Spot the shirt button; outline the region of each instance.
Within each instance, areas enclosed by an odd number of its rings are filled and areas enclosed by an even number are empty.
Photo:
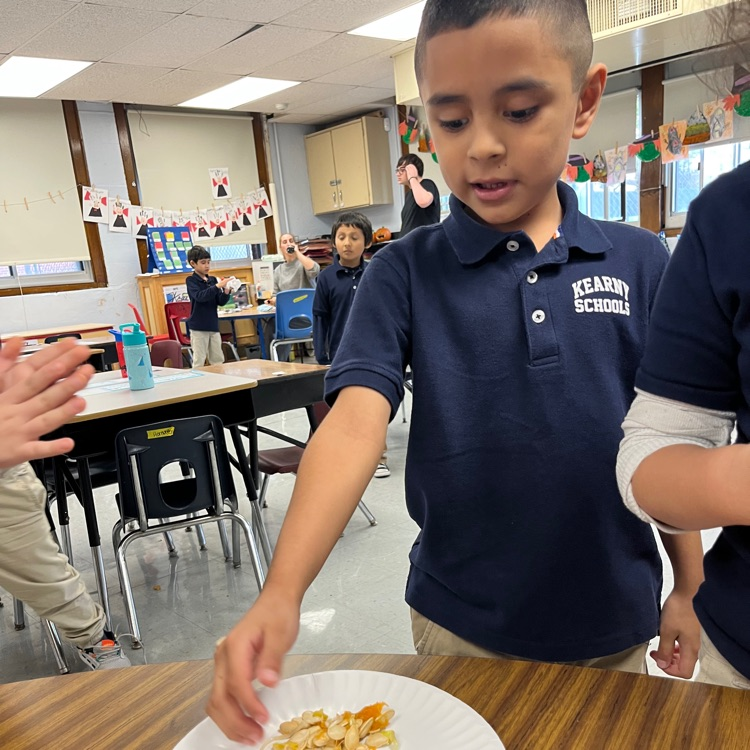
[[[518,242],[514,240],[511,240],[507,242],[506,247],[508,251],[513,252],[517,251],[518,250],[520,246]]]
[[[529,284],[535,284],[538,280],[538,275],[536,272],[532,271],[527,274],[527,275],[526,279]]]
[[[532,319],[535,323],[540,324],[545,320],[546,316],[543,310],[535,310],[532,314]]]
[[[356,289],[357,287],[356,283],[354,286],[353,284],[353,289]]]

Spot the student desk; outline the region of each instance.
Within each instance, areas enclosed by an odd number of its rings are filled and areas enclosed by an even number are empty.
[[[53,432],[50,437],[72,437],[76,446],[66,457],[76,461],[80,498],[84,511],[100,600],[109,621],[109,604],[90,472],[89,459],[98,456],[111,456],[114,452],[114,440],[119,431],[127,427],[208,414],[217,415],[227,427],[251,423],[254,419],[253,400],[242,396],[256,387],[256,382],[250,378],[242,378],[208,372],[200,373],[190,370],[154,368],[155,388],[141,391],[131,391],[119,372],[96,373],[81,394],[87,401],[86,409],[66,425]],[[67,510],[66,493],[62,489],[64,456],[55,460],[55,482],[63,541],[67,538]],[[232,435],[235,448],[245,462],[253,460],[246,456],[239,434],[233,429]],[[255,498],[255,488],[249,485],[246,489],[252,502]]]
[[[232,335],[236,345],[237,340],[235,324],[237,320],[251,319],[255,324],[262,358],[266,360],[267,356],[266,345],[261,320],[275,318],[275,311],[263,312],[259,311],[257,306],[250,306],[248,307],[227,312],[221,312],[219,315],[219,321],[225,320],[230,323],[232,330]]]
[[[750,746],[750,691],[709,686],[665,678],[540,663],[440,656],[332,654],[288,657],[284,663],[284,676],[340,669],[357,669],[389,672],[430,683],[470,705],[493,727],[508,750],[737,750]],[[171,750],[203,717],[214,671],[211,661],[188,661],[39,679],[0,686],[0,747],[16,750],[114,748],[118,750]]]
[[[57,327],[50,327],[10,333],[0,334],[0,341],[4,342],[13,337],[18,337],[25,340],[44,339],[51,336],[60,336],[65,334],[78,333],[85,338],[90,334],[105,332],[112,328],[112,324],[94,323],[83,323]]]
[[[257,383],[257,387],[249,391],[253,404],[253,411],[256,419],[300,408],[307,408],[311,426],[316,426],[312,414],[312,404],[323,400],[325,375],[329,368],[326,366],[279,362],[262,359],[250,359],[199,368],[202,371],[231,376],[235,378],[247,378]],[[259,474],[257,456],[257,425],[254,419],[248,431],[250,464],[253,485],[257,488],[259,484]]]

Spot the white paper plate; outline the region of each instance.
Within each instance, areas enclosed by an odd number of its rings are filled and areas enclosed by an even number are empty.
[[[490,725],[474,710],[453,696],[429,684],[409,678],[388,673],[355,671],[334,671],[297,676],[284,680],[273,690],[263,690],[261,697],[270,714],[270,721],[266,728],[267,737],[274,736],[280,723],[300,715],[303,711],[321,709],[330,715],[347,710],[354,711],[376,702],[385,701],[396,713],[390,727],[395,731],[401,750],[467,750],[504,750],[504,746]],[[227,740],[211,719],[204,719],[173,750],[237,750],[248,747]]]

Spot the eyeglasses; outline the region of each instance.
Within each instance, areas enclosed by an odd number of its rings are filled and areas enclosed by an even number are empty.
[[[406,168],[404,167],[398,167],[400,168],[396,168],[395,172],[397,175],[402,174],[406,172]]]

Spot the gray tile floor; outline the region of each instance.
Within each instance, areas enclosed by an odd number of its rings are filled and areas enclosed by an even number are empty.
[[[400,414],[388,428],[390,478],[371,480],[364,499],[379,522],[372,528],[358,510],[304,600],[300,632],[294,651],[300,653],[353,652],[413,653],[408,610],[403,598],[407,569],[407,555],[417,529],[405,511],[403,482],[404,462],[409,424],[402,423]],[[207,526],[208,551],[200,552],[194,532],[175,532],[178,557],[170,558],[160,536],[134,542],[129,549],[128,561],[145,649],[125,651],[134,664],[210,658],[217,638],[226,633],[256,598],[257,587],[245,548],[242,568],[236,569],[224,561],[215,527]],[[55,663],[34,612],[26,610],[27,627],[21,632],[14,631],[11,598],[3,592],[0,613],[0,683],[56,675]],[[112,613],[116,628],[125,633],[127,626],[108,534],[117,516],[112,490],[106,487],[96,492]],[[90,591],[96,589],[82,514],[76,504],[71,503],[71,526],[74,548],[74,561]],[[267,521],[272,539],[277,536],[294,482],[293,476],[273,478],[268,495]],[[304,412],[291,412],[263,420],[266,425],[302,440],[309,429]],[[72,671],[86,670],[71,649],[66,650]],[[273,447],[279,443],[261,434],[261,447]],[[665,594],[672,588],[671,571],[667,563]],[[241,509],[249,515],[248,503],[240,501]],[[711,543],[715,535],[708,533],[705,542]]]

